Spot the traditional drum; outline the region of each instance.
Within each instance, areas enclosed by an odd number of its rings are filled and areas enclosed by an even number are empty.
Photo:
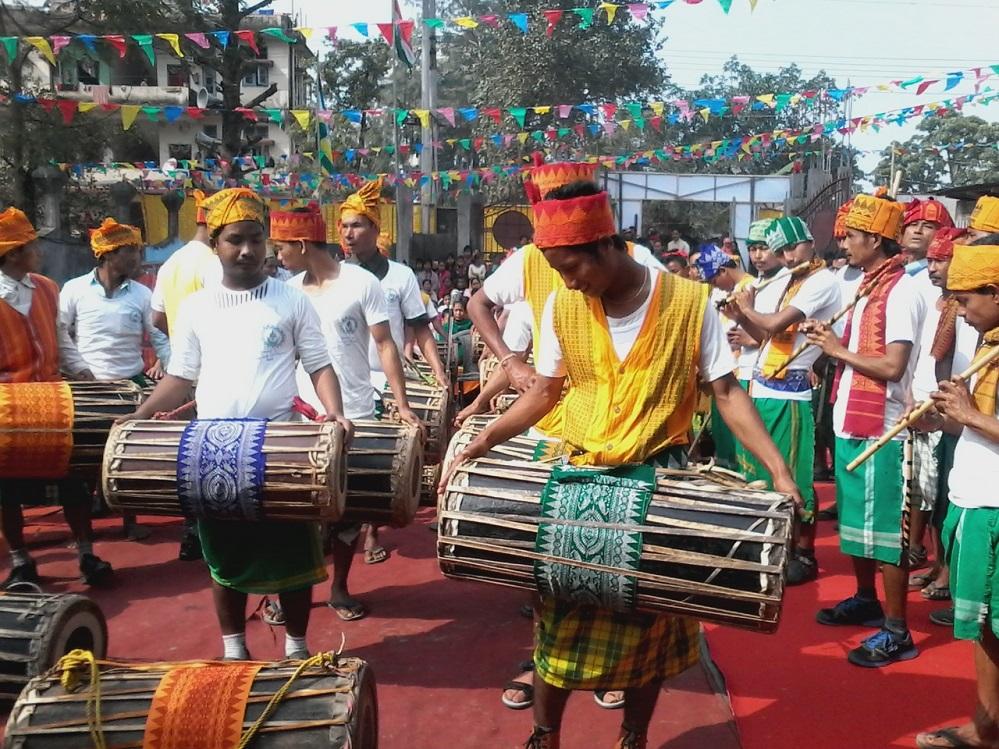
[[[135,412],[141,398],[141,389],[131,381],[103,383],[87,382],[0,383],[0,478],[55,479],[71,477],[93,482],[99,477],[105,443],[115,418]]]
[[[342,520],[346,522],[362,522],[403,527],[411,522],[419,505],[419,494],[423,465],[421,437],[417,427],[407,424],[370,420],[356,420],[353,439],[347,453],[347,491],[345,511]]]
[[[513,438],[492,448],[485,457],[501,460],[526,461],[538,461],[547,463],[560,462],[563,456],[562,443],[552,440],[541,440],[530,437],[525,434]],[[465,420],[461,427],[454,435],[450,442],[443,462],[446,466],[451,463],[456,454],[499,416],[493,415],[474,415]]]
[[[650,484],[652,491],[644,516],[626,516],[617,495],[610,495],[611,502],[586,501],[556,505],[575,508],[575,515],[543,513],[543,496],[554,468],[551,464],[486,457],[458,467],[439,506],[438,556],[442,572],[448,576],[534,590],[539,586],[536,570],[551,567],[555,579],[569,580],[560,595],[592,604],[591,590],[607,588],[630,590],[628,607],[657,612],[666,612],[768,632],[776,630],[781,608],[784,574],[793,525],[793,503],[785,494],[732,487],[733,481],[715,482],[694,471],[657,469]],[[632,566],[619,564],[633,551],[636,557]]]
[[[428,465],[439,462],[447,443],[451,420],[452,400],[447,390],[436,385],[427,385],[407,380],[406,384],[407,398],[410,407],[420,418],[427,430],[426,441],[424,448],[424,460]],[[387,392],[382,393],[382,397],[389,414],[397,414],[394,396],[386,387]]]
[[[178,515],[223,519],[336,521],[343,514],[346,483],[344,431],[335,423],[245,421],[241,420],[163,421],[131,421],[112,428],[104,455],[102,487],[107,504],[116,511],[153,515]]]
[[[419,500],[419,505],[426,507],[436,507],[438,496],[437,488],[442,474],[442,463],[437,463],[432,465],[424,465],[422,473]]]
[[[515,403],[519,396],[517,393],[504,393],[495,397],[491,402],[491,406],[493,411],[498,414],[504,413]]]
[[[0,700],[15,700],[30,679],[46,672],[65,654],[77,648],[89,649],[101,657],[106,655],[108,635],[105,618],[98,606],[88,598],[73,594],[43,594],[0,592]]]
[[[330,656],[326,664],[309,665],[294,679],[299,663],[210,662],[129,664],[99,662],[98,684],[91,684],[88,665],[80,658],[72,673],[74,691],[68,691],[60,682],[61,672],[55,671],[30,681],[15,704],[5,727],[4,749],[56,749],[95,746],[93,735],[99,731],[107,747],[145,749],[215,749],[238,746],[242,737],[253,731],[249,744],[255,749],[377,749],[378,739],[378,713],[374,674],[362,659]],[[272,701],[277,703],[254,730],[254,725]],[[274,697],[290,680],[290,687],[279,701]]]
[[[492,374],[499,368],[499,360],[493,355],[479,361],[479,368],[480,388],[484,388]]]

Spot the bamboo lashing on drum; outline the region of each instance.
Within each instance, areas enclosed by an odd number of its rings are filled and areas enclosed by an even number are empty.
[[[65,477],[69,472],[73,446],[73,430],[75,411],[73,396],[68,383],[62,382],[0,383],[0,478],[45,478],[56,479]]]
[[[931,398],[921,403],[903,419],[885,434],[872,444],[847,466],[847,471],[853,471],[902,432],[914,424],[934,407],[934,402]],[[999,357],[999,345],[990,349],[988,353],[972,362],[970,366],[955,378],[965,382],[982,369],[994,363]]]
[[[788,275],[782,273],[765,280],[752,288],[757,292],[776,282],[787,279]],[[734,292],[715,302],[717,308],[720,309],[734,302],[738,293],[742,291]],[[789,272],[792,276],[809,269],[812,261],[806,261],[790,268]]]
[[[243,662],[217,665],[202,664],[178,666],[167,671],[158,685],[150,707],[143,739],[143,749],[235,749],[240,743],[247,699],[262,663]]]
[[[87,686],[86,703],[87,723],[94,749],[110,749],[104,734],[106,728],[102,709],[101,668],[114,668],[139,673],[169,672],[178,668],[229,668],[233,666],[220,666],[217,662],[163,663],[134,664],[96,659],[91,652],[77,649],[62,657],[52,671],[60,674],[59,682],[67,693],[76,692],[83,684],[81,671],[86,671]],[[246,749],[258,733],[303,728],[346,725],[350,717],[349,711],[346,720],[331,719],[287,721],[277,726],[268,726],[267,722],[282,702],[293,695],[289,694],[292,686],[306,671],[313,668],[334,671],[338,668],[340,651],[318,653],[300,662],[295,670],[279,689],[269,699],[260,716],[243,731],[246,704],[257,699],[248,696],[243,702],[244,714],[240,715],[236,725],[241,731],[234,749]],[[108,715],[108,720],[130,717],[144,718],[151,716],[151,709],[149,714],[143,713]],[[263,661],[238,665],[255,666],[257,674],[267,664]],[[136,696],[135,692],[114,692],[115,695]],[[127,745],[131,747],[146,749],[145,740],[142,745]],[[70,727],[73,722],[65,722],[60,727]],[[177,749],[190,749],[190,745],[182,745]],[[205,707],[198,705],[194,715]],[[186,713],[186,719],[191,721],[192,713]],[[212,749],[227,749],[216,745]],[[8,725],[8,734],[14,733]]]

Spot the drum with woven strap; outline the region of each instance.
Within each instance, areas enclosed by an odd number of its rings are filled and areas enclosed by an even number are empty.
[[[117,512],[153,515],[180,515],[234,519],[337,521],[343,515],[346,484],[346,470],[343,428],[333,423],[289,422],[266,422],[259,425],[260,432],[249,437],[233,431],[241,422],[228,420],[183,422],[150,420],[125,422],[112,428],[105,451],[102,487],[107,504]],[[185,432],[200,427],[201,433]]]
[[[100,474],[105,443],[114,421],[135,411],[142,398],[142,389],[132,381],[102,383],[86,382],[0,383],[0,479],[46,479],[77,478],[90,482],[96,481]]]
[[[0,700],[15,700],[30,679],[46,672],[65,654],[77,648],[89,649],[102,657],[106,655],[108,636],[105,618],[99,607],[87,597],[74,594],[43,594],[12,592],[0,592]]]
[[[371,420],[354,420],[354,437],[347,451],[347,491],[345,511],[342,520],[346,522],[364,522],[403,528],[411,522],[419,505],[419,495],[423,466],[423,453],[421,437],[418,428],[408,424]]]
[[[420,418],[426,429],[426,441],[424,447],[424,460],[427,465],[439,462],[449,439],[452,407],[452,400],[447,390],[436,385],[430,385],[406,380],[407,399],[410,407]],[[387,412],[392,415],[397,414],[395,399],[391,392],[387,391],[382,394]]]
[[[93,733],[100,732],[107,747],[146,749],[214,749],[237,746],[244,735],[253,732],[248,745],[258,749],[378,749],[378,709],[374,675],[364,660],[330,656],[328,663],[307,666],[295,677],[298,662],[209,662],[133,664],[100,662],[96,683],[92,683],[87,662],[77,658],[70,691],[61,683],[58,669],[29,682],[14,705],[5,728],[4,749],[63,749],[94,746]],[[275,696],[288,684],[279,701]]]
[[[695,470],[656,469],[651,484],[654,488],[644,516],[627,522],[609,521],[596,511],[576,517],[542,517],[542,498],[555,467],[550,463],[523,461],[501,453],[464,464],[456,469],[439,506],[438,559],[444,575],[537,591],[536,564],[553,565],[582,581],[594,573],[627,582],[634,594],[631,605],[636,609],[671,613],[768,632],[776,630],[781,609],[785,570],[793,524],[793,503],[788,496],[774,492],[746,489],[728,473],[716,480]],[[601,553],[591,557],[554,555],[548,541],[560,535],[571,539],[558,548],[588,547]],[[636,551],[636,565],[625,569],[609,561],[620,558],[622,538]],[[462,430],[454,439],[468,440],[470,432]],[[506,452],[524,452],[526,443]]]

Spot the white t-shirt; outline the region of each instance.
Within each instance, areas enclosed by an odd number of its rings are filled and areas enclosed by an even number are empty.
[[[290,419],[292,402],[298,391],[295,375],[297,357],[309,374],[331,363],[317,313],[302,291],[269,277],[263,284],[251,290],[235,291],[221,286],[203,289],[186,298],[181,306],[168,374],[197,382],[198,418],[260,418],[284,421]]]
[[[530,306],[527,302],[517,302],[511,306],[502,337],[504,342],[511,352],[525,352],[531,348],[532,338],[533,317]]]
[[[941,310],[936,306],[941,297],[941,292],[939,288],[933,287],[935,295],[924,295],[926,311],[921,332],[919,353],[913,377],[912,388],[913,399],[917,402],[925,400],[929,394],[937,389],[936,361],[931,355],[931,349],[941,315]]]
[[[485,279],[482,289],[487,298],[495,304],[503,306],[526,300],[526,294],[524,284],[524,248],[520,248],[508,257],[492,275]],[[638,244],[633,244],[632,258],[640,264],[660,270],[665,271],[665,269],[648,248]]]
[[[681,238],[680,239],[672,240],[667,243],[667,252],[678,252],[685,253],[689,255],[690,251],[690,246],[686,241]]]
[[[211,247],[197,240],[191,240],[173,253],[168,258],[159,269],[151,298],[151,309],[158,312],[165,312],[164,299],[164,290],[160,278],[166,279],[170,277],[176,266],[189,266],[192,262],[198,265],[202,288],[206,288],[221,284],[223,272],[220,262]]]
[[[999,507],[999,494],[994,490],[999,483],[999,443],[990,440],[976,430],[966,426],[959,437],[955,450],[952,468],[948,480],[950,501],[955,505],[964,508]],[[968,386],[972,391],[978,376],[976,375]],[[999,417],[999,406],[998,404],[995,416]]]
[[[841,288],[841,296],[844,306],[854,299],[864,277],[864,273],[862,269],[848,265],[834,271]]]
[[[760,350],[759,346],[743,345],[737,359],[737,370],[736,377],[743,382],[752,380],[753,373]],[[772,289],[781,293],[786,285],[786,281],[779,280],[789,275],[789,271],[786,267],[782,267],[774,274],[777,279],[762,291],[764,295]],[[752,281],[752,286],[757,287],[767,279],[763,277],[759,277]],[[755,305],[759,303],[759,294],[753,308],[764,310]]]
[[[294,276],[287,282],[289,286],[303,291],[318,314],[329,355],[338,378],[343,399],[344,415],[349,419],[371,418],[375,411],[375,391],[372,384],[368,355],[371,326],[388,321],[384,294],[376,277],[363,268],[341,262],[338,279],[324,284],[322,288],[304,287],[305,273]],[[323,409],[309,376],[299,364],[296,376],[299,392],[303,399],[319,410]]]
[[[479,281],[483,281],[486,276],[486,266],[484,263],[478,265],[470,264],[467,269],[467,276],[470,284],[473,279],[479,279]]]
[[[805,318],[826,321],[832,318],[841,307],[840,285],[833,272],[822,268],[805,280],[788,305],[804,313]],[[811,389],[796,392],[782,392],[769,387],[757,378],[766,360],[771,343],[769,341],[762,347],[757,360],[750,392],[754,398],[770,398],[788,400],[811,400]],[[756,298],[758,311],[770,313],[777,311],[781,297],[790,282],[790,277],[785,281],[776,283],[762,290]],[[809,371],[821,354],[821,350],[814,346],[808,348],[790,365],[789,369]],[[796,349],[806,342],[806,336],[798,329],[791,349]],[[770,291],[779,286],[777,294]],[[760,308],[761,301],[768,309]]]
[[[731,374],[736,364],[724,334],[718,312],[709,304],[706,308],[700,336],[700,365],[701,379],[705,382],[711,382]],[[536,349],[535,368],[540,375],[553,378],[565,377],[567,373],[561,346],[554,329],[553,314],[555,291],[547,299],[541,322],[540,340]],[[651,289],[640,307],[624,318],[607,317],[609,331],[615,351],[619,360],[625,359],[636,342],[649,309],[653,295]],[[655,284],[664,271],[650,270]]]
[[[405,340],[405,321],[427,316],[428,312],[414,272],[407,266],[388,259],[388,271],[384,278],[380,279],[380,284],[385,297],[386,309],[393,339],[400,354],[404,350]],[[372,372],[382,372],[381,362],[374,342],[369,340],[369,364]]]
[[[892,289],[887,300],[885,343],[907,342],[913,345],[901,381],[887,383],[886,406],[883,432],[887,432],[899,419],[907,408],[912,380],[919,354],[922,326],[925,315],[925,302],[912,278],[903,275]],[[846,365],[840,381],[833,413],[835,434],[847,438],[854,436],[845,432],[844,424],[847,405],[854,372],[853,368]],[[870,297],[863,297],[853,309],[853,322],[848,349],[855,352],[859,346],[860,322]],[[896,439],[905,439],[904,433]]]

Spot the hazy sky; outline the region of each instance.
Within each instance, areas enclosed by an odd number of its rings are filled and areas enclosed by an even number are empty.
[[[715,0],[689,5],[679,0],[672,6],[655,14],[665,20],[666,43],[662,53],[675,82],[684,87],[695,86],[703,74],[715,72],[732,54],[759,71],[771,71],[794,61],[808,75],[823,70],[835,77],[839,85],[860,86],[999,63],[999,50],[995,41],[999,20],[999,2],[987,0],[759,0],[755,12],[750,11],[749,0],[735,0],[727,17]],[[302,25],[348,27],[351,22],[383,22],[390,19],[391,0],[367,0],[364,4],[342,0],[276,0],[275,9],[299,12]],[[854,116],[881,112],[972,92],[973,88],[966,83],[942,95],[942,83],[919,96],[899,92],[870,94],[854,102]],[[915,131],[915,123],[852,136],[855,147],[862,149],[882,149],[894,139],[903,140]],[[968,106],[964,112],[999,121],[999,102],[988,107]],[[403,1],[403,14],[410,18],[418,17],[419,3]],[[861,161],[866,169],[878,162],[873,153]],[[986,83],[999,91],[999,76]],[[596,6],[596,0],[580,0],[580,6]],[[344,36],[357,36],[347,27]],[[532,102],[527,96],[523,104],[556,102]],[[488,29],[471,33],[490,34]]]

